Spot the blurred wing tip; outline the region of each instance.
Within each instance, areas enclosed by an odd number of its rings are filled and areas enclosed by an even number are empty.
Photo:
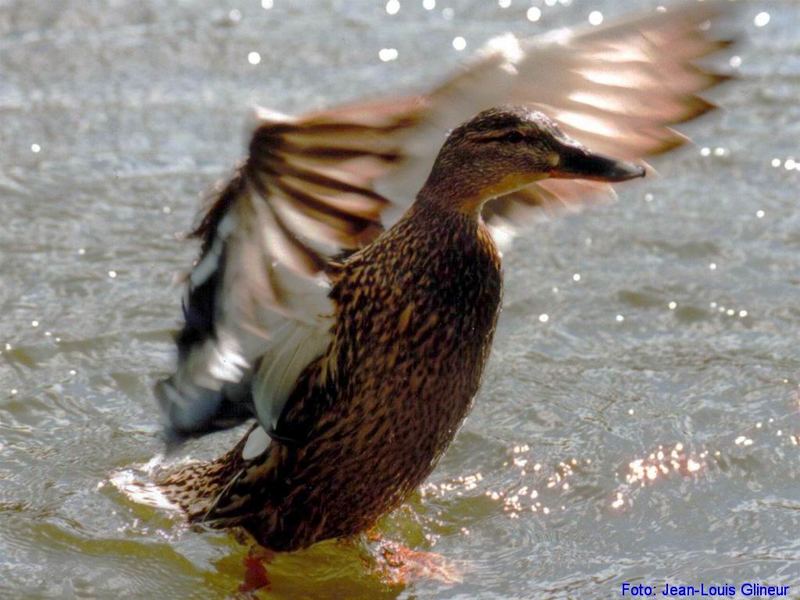
[[[255,121],[258,125],[268,124],[292,124],[298,122],[298,118],[262,106],[254,106],[252,114]]]
[[[734,73],[724,72],[706,72],[707,75],[710,81],[710,82],[706,89],[720,85],[732,80],[740,79],[740,76]]]
[[[503,57],[506,61],[512,65],[516,64],[524,58],[525,54],[519,39],[514,34],[509,32],[489,39],[479,53],[479,56],[485,56],[497,54]]]
[[[718,104],[698,95],[692,95],[687,101],[686,111],[681,115],[674,119],[668,124],[675,125],[679,125],[701,117],[720,108]]]
[[[713,40],[713,42],[710,46],[710,52],[714,52],[721,51],[734,47],[740,44],[742,40],[741,36],[733,36],[735,37],[724,38]]]
[[[690,138],[684,134],[672,128],[666,128],[669,134],[669,136],[662,140],[658,146],[647,152],[647,156],[655,156],[666,153],[681,147],[691,142]]]

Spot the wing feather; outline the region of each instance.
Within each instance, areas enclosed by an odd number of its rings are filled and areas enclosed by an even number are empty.
[[[190,277],[185,305],[186,325],[178,337],[179,359],[177,373],[160,386],[160,399],[174,427],[194,431],[222,421],[227,413],[238,415],[235,406],[247,405],[267,432],[275,422],[301,370],[327,349],[335,309],[328,297],[330,262],[370,243],[405,211],[422,185],[449,130],[483,109],[502,104],[529,104],[557,120],[568,134],[595,150],[628,159],[645,159],[686,143],[686,138],[671,127],[702,115],[714,107],[699,95],[727,78],[695,62],[728,46],[729,40],[715,38],[710,25],[724,17],[730,2],[708,0],[674,5],[665,12],[639,14],[598,27],[564,29],[521,41],[510,34],[490,41],[473,61],[427,94],[351,104],[291,118],[260,107],[247,159],[207,210],[194,233],[203,240],[201,256]],[[488,204],[484,216],[499,238],[511,238],[519,224],[535,216],[574,210],[586,203],[615,197],[611,185],[575,180],[544,180]]]

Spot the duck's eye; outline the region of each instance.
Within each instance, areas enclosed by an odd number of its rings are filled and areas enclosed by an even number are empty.
[[[516,131],[512,131],[502,137],[503,141],[514,143],[519,143],[524,141],[524,136],[520,132]]]

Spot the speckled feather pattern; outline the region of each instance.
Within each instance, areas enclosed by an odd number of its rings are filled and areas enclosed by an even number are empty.
[[[727,46],[700,26],[726,12],[728,3],[708,1],[572,32],[547,41],[502,39],[471,66],[425,96],[346,106],[293,119],[261,109],[247,160],[211,206],[196,233],[203,239],[203,257],[191,276],[176,374],[163,382],[158,399],[176,430],[196,433],[250,416],[254,408],[268,411],[260,426],[272,430],[273,442],[260,451],[258,430],[216,461],[187,465],[161,478],[159,486],[194,521],[221,527],[242,526],[267,548],[293,551],[325,539],[358,534],[399,503],[428,476],[471,407],[488,356],[502,296],[500,255],[480,215],[488,200],[495,203],[482,213],[503,242],[530,207],[550,213],[614,194],[609,184],[645,175],[643,165],[624,162],[660,153],[686,141],[669,126],[698,116],[713,106],[696,95],[725,79],[695,66],[692,62]],[[405,217],[393,224],[425,172],[431,173]],[[607,99],[613,111],[577,101],[577,95]],[[627,66],[610,83],[595,75],[617,71],[621,61]],[[441,132],[455,126],[437,155]],[[654,72],[662,73],[664,85],[655,85]],[[487,105],[496,106],[462,121]],[[293,364],[299,348],[308,352]]]
[[[430,473],[471,407],[488,356],[502,296],[501,259],[485,226],[476,215],[466,215],[433,202],[418,202],[397,225],[330,273],[335,283],[331,295],[338,309],[333,342],[327,355],[313,364],[302,375],[275,432],[292,441],[272,443],[266,454],[248,462],[241,460],[241,444],[213,463],[191,465],[162,481],[166,493],[186,510],[191,520],[245,527],[262,545],[277,550],[297,550],[324,539],[357,534],[404,500]]]

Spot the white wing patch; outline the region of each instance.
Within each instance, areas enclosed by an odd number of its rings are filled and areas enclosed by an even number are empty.
[[[259,425],[250,433],[243,449],[242,450],[242,458],[245,460],[250,460],[259,456],[265,452],[269,446],[271,439],[262,426]]]
[[[327,327],[303,325],[295,322],[287,322],[276,332],[270,349],[263,356],[253,387],[253,397],[258,419],[262,427],[269,430],[275,427],[283,409],[300,375],[310,363],[324,354],[332,341],[330,329],[333,323],[332,317]]]
[[[248,186],[237,191],[233,202],[214,230],[210,247],[190,275],[190,287],[185,303],[192,312],[192,292],[215,277],[217,287],[207,294],[213,294],[213,308],[201,308],[203,318],[212,320],[213,329],[186,349],[173,376],[159,384],[157,391],[163,410],[171,425],[180,431],[198,431],[212,423],[226,422],[219,412],[224,403],[249,402],[251,385],[257,416],[266,432],[273,427],[299,375],[307,365],[322,354],[329,344],[334,308],[328,296],[331,284],[324,272],[309,273],[298,259],[297,245],[282,228],[268,205],[269,201]],[[254,439],[249,451],[262,447]]]

